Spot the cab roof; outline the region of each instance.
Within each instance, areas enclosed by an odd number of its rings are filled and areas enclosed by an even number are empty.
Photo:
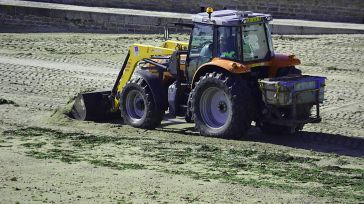
[[[267,22],[271,20],[272,20],[272,16],[270,14],[256,13],[249,11],[227,10],[218,10],[220,11],[215,11],[211,13],[211,19],[209,18],[209,14],[205,12],[203,13],[199,13],[195,15],[192,17],[192,21],[196,23],[211,24],[219,25],[232,26],[238,26],[244,24],[256,23],[261,22]]]

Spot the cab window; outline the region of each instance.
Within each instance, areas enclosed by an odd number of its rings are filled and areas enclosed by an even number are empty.
[[[240,60],[240,32],[240,28],[238,27],[230,27],[224,26],[218,28],[218,53],[217,51],[218,57],[225,58],[238,61]]]
[[[243,33],[242,37],[243,43],[243,61],[246,62],[251,61],[262,60],[266,58],[270,53],[270,43],[268,42],[265,28],[264,24],[260,24],[244,25],[242,29],[243,29]]]
[[[199,66],[207,62],[212,58],[213,44],[213,27],[212,25],[208,25],[196,24],[192,32],[191,39],[190,49],[189,54],[189,59],[187,73],[188,78],[191,82],[193,75]]]

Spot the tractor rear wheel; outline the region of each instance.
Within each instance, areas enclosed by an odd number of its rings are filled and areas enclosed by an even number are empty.
[[[160,125],[163,118],[163,112],[160,107],[156,106],[154,99],[149,86],[141,77],[136,79],[132,79],[123,89],[120,99],[121,104],[120,105],[121,114],[125,122],[130,125],[134,127],[146,129],[153,129]]]
[[[253,108],[251,102],[252,100],[249,88],[246,81],[239,77],[221,73],[214,72],[212,73],[208,73],[204,76],[200,78],[191,94],[192,110],[196,127],[200,132],[201,135],[208,136],[212,136],[226,138],[236,138],[245,134],[249,127],[252,121],[252,118],[249,110]]]

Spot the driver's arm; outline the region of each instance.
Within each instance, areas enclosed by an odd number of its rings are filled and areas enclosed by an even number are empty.
[[[201,57],[206,57],[208,58],[212,57],[212,44],[210,43],[208,44],[207,44],[201,49],[200,54]]]

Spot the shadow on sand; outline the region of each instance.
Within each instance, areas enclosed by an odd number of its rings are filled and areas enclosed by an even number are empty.
[[[253,128],[249,133],[246,140],[251,141],[267,143],[286,146],[289,147],[308,150],[325,153],[334,153],[340,155],[344,155],[358,157],[364,157],[364,138],[346,136],[338,134],[334,134],[315,132],[311,132],[303,131],[299,132],[294,135],[287,135],[273,136],[265,135],[261,132],[259,128]]]
[[[294,135],[277,135],[279,136],[266,135],[258,128],[251,128],[245,137],[236,140],[243,141],[250,141],[280,145],[288,147],[302,149],[324,153],[334,153],[340,155],[344,155],[356,157],[364,157],[364,138],[346,136],[338,134],[334,134],[315,132],[302,131],[297,133]],[[194,136],[200,136],[199,132],[194,128],[194,124],[187,124],[184,120],[176,119],[177,120],[164,120],[157,130],[174,134],[178,134]],[[122,119],[112,119],[114,120],[100,121],[97,123],[109,123],[120,126],[124,125]]]
[[[245,137],[238,140],[247,141],[251,141],[272,144],[301,149],[309,150],[317,152],[326,153],[334,153],[340,155],[344,155],[356,157],[364,157],[364,138],[353,137],[336,134],[303,131],[299,132],[294,135],[284,135],[274,136],[266,135],[261,132],[259,128],[252,128]],[[162,124],[158,129],[162,131],[167,132],[186,135],[197,136],[201,135],[194,129],[193,125],[187,127],[168,127],[172,125],[176,125],[176,123],[170,123],[168,124]]]

